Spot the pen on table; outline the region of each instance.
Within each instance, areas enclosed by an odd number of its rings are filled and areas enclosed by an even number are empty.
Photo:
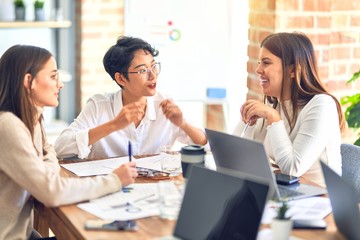
[[[133,161],[132,160],[132,145],[130,140],[128,143],[128,150],[129,162]]]
[[[130,191],[134,189],[133,188],[127,187],[123,187],[122,190],[124,192],[132,192]]]
[[[244,128],[240,136],[240,137],[244,137],[246,131],[249,126],[250,122],[247,122],[247,123]]]

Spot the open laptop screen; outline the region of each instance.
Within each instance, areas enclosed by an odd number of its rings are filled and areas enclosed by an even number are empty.
[[[267,179],[270,185],[274,188],[276,193],[273,197],[276,201],[285,198],[290,200],[325,194],[327,189],[303,184],[297,184],[286,186],[277,185],[275,181],[274,173],[272,172],[269,160],[263,144],[259,142],[239,137],[222,132],[212,130],[205,128],[206,133],[213,156],[217,168],[220,167],[239,171],[243,173],[250,174]]]
[[[325,164],[321,162],[322,169],[326,183],[335,221],[336,224],[339,230],[345,235],[347,239],[360,239],[360,214],[358,205],[357,196],[354,190],[342,180],[342,178],[338,175]]]
[[[194,166],[188,180],[184,197],[174,233],[175,236],[184,239],[255,239],[257,234],[269,190],[268,184],[253,181],[232,175],[207,169],[202,167]]]

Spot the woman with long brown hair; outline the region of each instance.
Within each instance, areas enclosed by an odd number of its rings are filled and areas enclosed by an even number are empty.
[[[59,92],[63,85],[58,76],[56,61],[49,51],[40,47],[21,45],[15,45],[7,50],[0,58],[0,147],[1,151],[0,160],[0,239],[35,239],[33,228],[33,197],[47,206],[56,206],[78,202],[99,197],[112,192],[118,191],[124,186],[134,182],[137,173],[134,163],[125,164],[114,170],[110,175],[91,178],[64,178],[60,176],[60,168],[56,154],[52,146],[48,144],[41,124],[42,114],[44,106],[57,107]]]
[[[246,124],[250,127],[244,132],[244,137],[263,142],[271,160],[277,165],[282,173],[297,176],[304,176],[321,186],[325,186],[319,161],[322,160],[338,173],[341,174],[341,157],[340,152],[341,132],[344,127],[344,121],[340,105],[337,99],[331,95],[319,77],[316,58],[313,46],[310,40],[304,33],[284,33],[269,34],[262,42],[259,57],[259,64],[256,71],[260,78],[260,84],[264,97],[264,102],[253,100],[248,100],[241,106],[241,114],[242,120],[236,128],[234,134],[239,136],[244,131]]]

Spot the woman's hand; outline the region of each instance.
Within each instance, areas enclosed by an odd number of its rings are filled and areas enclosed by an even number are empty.
[[[118,168],[113,171],[119,178],[122,184],[122,186],[125,186],[135,182],[135,179],[138,175],[135,162],[129,162],[122,165]]]
[[[160,103],[160,107],[161,107],[163,112],[167,119],[168,119],[174,124],[179,127],[181,127],[182,124],[184,124],[183,114],[180,108],[170,100],[168,98]]]
[[[116,130],[122,129],[124,128],[133,122],[135,123],[141,121],[145,113],[144,111],[145,107],[144,105],[138,102],[134,102],[126,105],[122,108],[121,112],[113,119],[113,121],[116,127]]]
[[[268,123],[270,125],[274,122],[280,121],[281,119],[279,113],[273,108],[259,101],[255,100],[248,100],[242,105],[240,110],[242,119],[245,123],[249,123],[250,126],[254,125],[259,118],[264,118]]]

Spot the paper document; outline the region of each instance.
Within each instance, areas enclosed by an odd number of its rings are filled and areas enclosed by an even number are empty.
[[[332,212],[332,210],[329,198],[321,197],[311,197],[290,201],[288,203],[289,207],[288,214],[293,220],[311,220],[322,219]],[[266,206],[263,215],[262,220],[262,224],[269,224],[276,215],[277,213],[277,208],[280,204],[272,201],[269,201]]]
[[[61,164],[62,167],[72,172],[78,176],[82,177],[86,176],[103,175],[111,173],[112,171],[121,165],[129,161],[127,155],[126,157],[114,158],[102,160],[92,161],[78,162],[66,164]]]
[[[268,228],[263,228],[265,229],[260,230],[257,236],[256,240],[273,240],[274,238],[273,239],[273,234],[272,229]],[[294,236],[290,236],[289,239],[290,240],[301,240],[301,238],[298,238]]]
[[[61,164],[62,167],[72,172],[78,176],[82,177],[86,176],[103,175],[111,173],[115,169],[121,165],[129,161],[128,156],[124,156],[126,157],[113,158],[101,160],[93,161],[78,162],[65,164]],[[148,168],[161,171],[161,161],[162,155],[157,155],[155,156],[136,159],[133,159],[134,162],[136,162],[138,167]]]
[[[136,183],[127,186],[121,191],[96,199],[89,201],[91,202],[78,204],[77,206],[82,209],[93,214],[98,217],[105,220],[129,220],[142,218],[152,216],[159,215],[158,203],[159,195],[158,197],[157,183]],[[174,183],[171,188],[172,194],[180,194]]]

